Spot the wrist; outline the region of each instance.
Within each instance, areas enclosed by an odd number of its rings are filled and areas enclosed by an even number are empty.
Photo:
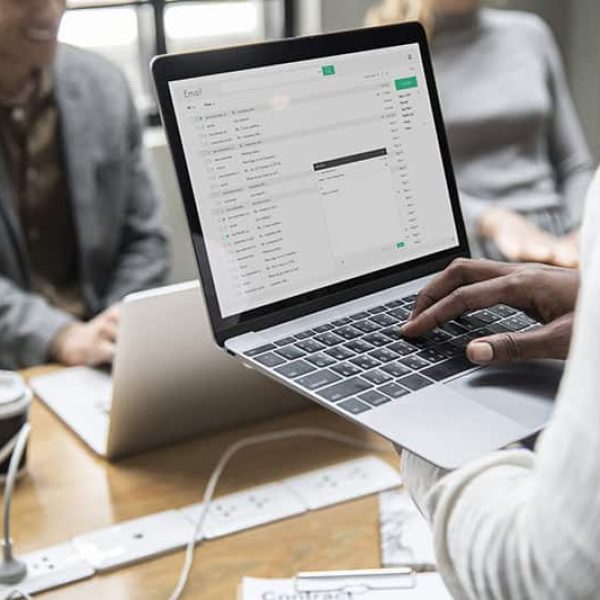
[[[507,215],[505,210],[493,207],[484,211],[480,217],[477,224],[477,230],[479,235],[484,238],[493,238],[499,229],[503,219]]]
[[[65,365],[77,364],[78,356],[78,352],[71,342],[74,335],[82,325],[80,322],[72,322],[60,329],[52,341],[49,354],[51,360]]]

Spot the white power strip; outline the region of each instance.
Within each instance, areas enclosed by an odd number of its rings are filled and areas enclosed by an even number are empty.
[[[401,482],[398,471],[381,459],[369,456],[339,464],[302,475],[218,498],[212,502],[204,529],[204,537],[211,539],[227,535],[399,486]],[[40,550],[22,557],[28,565],[29,575],[16,588],[29,594],[46,590],[92,576],[96,572],[103,572],[153,558],[185,547],[192,535],[194,523],[201,505],[192,505],[181,509],[161,512],[75,537],[70,543]],[[13,587],[0,587],[0,598],[4,597]]]
[[[94,569],[74,547],[70,542],[36,551],[18,557],[26,563],[28,571],[25,579],[16,586],[6,586],[0,585],[0,598],[6,598],[12,590],[17,589],[28,594],[32,594],[51,589],[92,577],[95,573]]]
[[[118,524],[109,528],[95,531],[73,538],[73,545],[85,559],[98,573],[124,566],[158,556],[183,547],[191,537],[193,528],[178,510],[170,510]]]
[[[373,457],[366,457],[311,472],[307,474],[217,498],[211,503],[202,538],[213,539],[283,519],[399,486],[401,482],[399,473],[383,460]],[[74,545],[99,572],[113,569],[158,556],[184,547],[191,537],[194,522],[202,505],[196,504],[177,511],[169,511],[152,515],[79,536],[73,539]]]

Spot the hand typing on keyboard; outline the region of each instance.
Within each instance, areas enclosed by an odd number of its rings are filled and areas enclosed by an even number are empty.
[[[575,270],[529,264],[510,264],[484,260],[458,259],[422,290],[417,298],[410,319],[401,327],[401,333],[408,338],[419,338],[438,327],[448,331],[457,325],[472,332],[473,320],[487,323],[487,335],[470,339],[464,334],[467,356],[473,363],[481,364],[538,358],[566,358],[572,334],[574,309],[579,288],[579,273]],[[494,315],[499,316],[504,312],[504,318],[499,322],[493,322]],[[529,317],[543,324],[536,328]],[[522,310],[528,317],[513,310],[508,306]]]

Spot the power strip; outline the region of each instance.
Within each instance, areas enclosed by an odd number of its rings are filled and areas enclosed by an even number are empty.
[[[50,547],[20,556],[18,557],[25,562],[28,570],[26,578],[16,586],[6,586],[0,585],[0,597],[5,598],[15,589],[30,594],[48,590],[91,577],[95,574],[95,570],[74,547],[71,543],[68,543]]]
[[[399,473],[383,460],[373,457],[365,457],[311,472],[307,474],[217,498],[212,502],[204,530],[198,537],[213,539],[297,515],[361,497],[399,486],[401,482]],[[74,544],[97,571],[102,572],[158,556],[184,547],[191,537],[194,523],[202,505],[197,504],[174,511],[152,515],[79,536],[73,539]]]
[[[336,504],[397,487],[401,484],[399,473],[382,459],[369,456],[310,472],[306,474],[217,498],[211,504],[203,535],[208,539],[217,538]],[[30,594],[39,592],[92,576],[96,572],[104,572],[154,558],[185,547],[192,534],[200,506],[196,504],[177,510],[171,510],[120,523],[114,526],[77,536],[69,543],[37,551],[22,557],[28,563],[29,575],[17,588]],[[0,587],[0,593],[10,591],[13,587]]]

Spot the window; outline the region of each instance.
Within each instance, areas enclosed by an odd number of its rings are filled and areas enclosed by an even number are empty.
[[[97,52],[120,66],[130,82],[140,112],[153,124],[158,118],[153,96],[148,65],[152,56],[166,52],[182,52],[234,44],[246,43],[295,35],[295,0],[69,0],[59,35],[61,41]]]

